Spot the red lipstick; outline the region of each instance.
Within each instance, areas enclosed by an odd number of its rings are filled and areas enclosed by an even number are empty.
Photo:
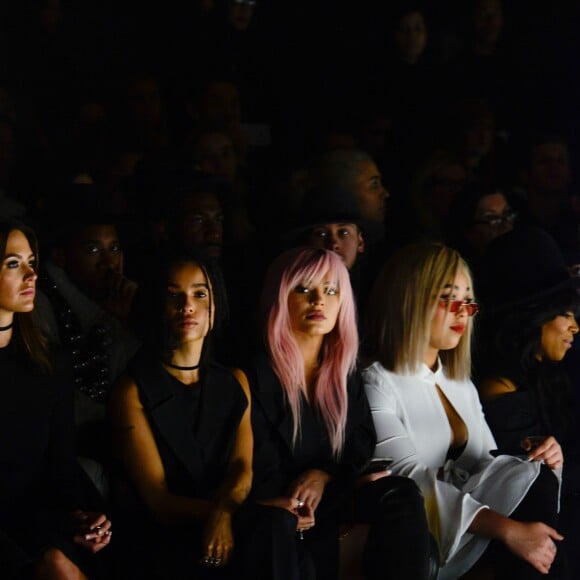
[[[465,330],[465,326],[460,324],[456,325],[454,325],[450,327],[453,331],[459,334],[463,334]]]

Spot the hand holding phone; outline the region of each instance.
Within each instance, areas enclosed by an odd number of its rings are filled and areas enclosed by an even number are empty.
[[[378,472],[387,471],[388,467],[393,463],[393,458],[389,457],[384,457],[382,458],[374,458],[370,460],[366,467],[362,470],[361,475],[365,475]]]

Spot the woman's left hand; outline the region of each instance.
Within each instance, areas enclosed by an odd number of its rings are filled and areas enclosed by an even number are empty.
[[[288,489],[288,495],[314,510],[315,511],[322,498],[326,484],[330,481],[330,475],[324,471],[316,469],[311,469],[301,474],[295,481],[291,483]]]
[[[521,444],[524,449],[527,453],[529,460],[534,461],[539,461],[543,460],[546,465],[551,469],[555,469],[562,467],[564,459],[561,447],[557,440],[552,436],[547,436],[542,438],[536,437],[533,441],[529,438],[524,439]]]
[[[202,551],[203,555],[201,563],[210,566],[221,566],[227,564],[231,556],[234,544],[231,518],[231,514],[228,511],[216,509],[211,511],[205,523],[202,544]]]
[[[95,553],[108,546],[112,535],[111,526],[111,521],[107,519],[106,515],[94,512],[79,510],[75,510],[72,514],[79,522],[74,538],[74,542]]]

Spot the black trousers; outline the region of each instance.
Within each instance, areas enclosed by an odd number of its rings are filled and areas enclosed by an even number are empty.
[[[426,580],[437,576],[438,564],[437,548],[429,533],[422,494],[414,482],[409,478],[389,476],[367,484],[356,490],[354,497],[353,509],[355,521],[371,524],[363,555],[363,563],[365,575],[369,580],[389,578],[389,580]]]
[[[433,543],[429,534],[422,495],[412,479],[396,477],[386,477],[358,488],[351,499],[337,509],[317,511],[316,525],[305,533],[302,541],[296,533],[296,517],[284,510],[256,505],[243,508],[236,519],[239,526],[236,554],[232,567],[238,578],[251,578],[257,580],[332,580],[338,578],[339,522],[348,520],[371,525],[363,556],[364,575],[370,580],[389,578],[389,580],[427,580],[433,572],[437,573],[437,566],[433,559]]]
[[[558,518],[557,506],[558,496],[558,480],[547,466],[543,465],[540,474],[516,510],[511,514],[510,518],[522,522],[542,522],[557,530]],[[492,563],[496,580],[543,580],[547,578],[562,580],[570,578],[565,554],[560,544],[556,542],[558,552],[548,575],[543,575],[528,563],[514,554],[501,541],[492,541],[488,548]]]

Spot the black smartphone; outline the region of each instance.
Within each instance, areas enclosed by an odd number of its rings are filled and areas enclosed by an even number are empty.
[[[389,457],[384,457],[382,458],[373,458],[362,471],[361,474],[362,475],[384,471],[388,469],[389,465],[393,463],[393,458]]]

